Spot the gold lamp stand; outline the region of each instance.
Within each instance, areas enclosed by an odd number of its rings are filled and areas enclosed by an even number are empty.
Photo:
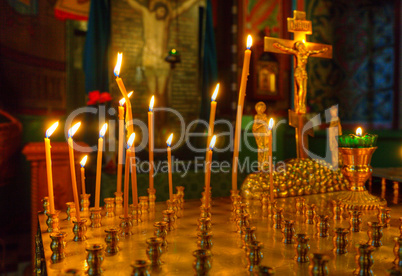
[[[363,210],[372,210],[382,206],[386,206],[387,204],[386,200],[370,194],[365,187],[365,183],[372,174],[372,168],[370,164],[372,155],[377,148],[378,147],[360,148],[353,148],[339,147],[339,150],[342,155],[343,164],[342,168],[342,172],[349,181],[350,183],[349,191],[342,192],[337,199],[345,204],[345,208]]]

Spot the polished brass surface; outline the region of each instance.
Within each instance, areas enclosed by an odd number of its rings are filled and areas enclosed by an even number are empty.
[[[319,237],[320,237],[324,238],[329,236],[329,227],[330,229],[329,217],[325,215],[319,215],[318,218],[317,228],[319,233]]]
[[[248,262],[248,266],[247,268],[249,272],[254,272],[255,268],[259,266],[264,256],[262,252],[263,247],[264,247],[262,242],[257,241],[253,241],[247,244],[247,248],[248,256],[247,258]]]
[[[52,252],[51,259],[52,262],[55,263],[61,262],[65,257],[65,253],[64,249],[66,244],[65,240],[64,240],[67,234],[64,232],[58,232],[54,233],[51,233],[50,236],[51,240],[50,247]]]
[[[383,224],[384,228],[388,228],[390,225],[391,216],[390,213],[391,210],[389,208],[379,207],[377,217],[379,222]]]
[[[282,232],[283,236],[283,243],[287,244],[291,244],[295,243],[295,238],[294,240],[295,234],[295,230],[294,226],[295,222],[292,220],[285,220],[284,223],[284,228]]]
[[[105,217],[114,217],[115,215],[114,211],[115,207],[114,205],[115,199],[115,198],[105,198],[104,200],[105,204],[105,208],[104,206],[106,212],[105,215]]]
[[[148,193],[148,198],[149,204],[148,206],[149,210],[154,210],[155,208],[156,194],[156,190],[154,189],[149,188],[147,189]]]
[[[357,210],[353,211],[349,211],[349,222],[350,230],[353,232],[360,232],[361,228],[362,220],[362,212]]]
[[[87,215],[89,214],[90,198],[91,195],[89,194],[80,194],[80,204],[81,212],[86,213]]]
[[[382,241],[381,240],[383,236],[383,224],[378,222],[368,222],[369,229],[367,233],[369,238],[368,244],[370,244],[374,247],[379,247],[383,245]]]
[[[126,217],[125,218],[123,214],[121,217],[120,215],[120,231],[119,235],[122,237],[124,237],[131,236],[133,233],[133,228],[132,219],[130,215],[129,215]]]
[[[210,275],[224,275],[236,276],[249,275],[246,268],[248,264],[240,237],[237,233],[236,224],[230,221],[231,205],[231,199],[227,198],[213,198],[212,205],[213,256],[213,264],[210,270]],[[377,221],[377,212],[361,211],[362,219],[361,232],[354,232],[349,234],[348,254],[336,255],[333,249],[333,242],[331,238],[319,238],[316,234],[316,226],[307,224],[295,216],[294,198],[281,198],[276,200],[278,208],[283,208],[283,216],[288,219],[295,219],[295,226],[296,233],[306,233],[310,238],[310,253],[321,253],[329,256],[327,265],[331,275],[351,275],[356,266],[354,262],[356,244],[367,241],[368,221]],[[153,275],[181,276],[194,274],[192,264],[195,259],[191,253],[197,249],[197,226],[200,215],[200,200],[186,200],[183,216],[175,230],[168,232],[167,238],[169,246],[162,256],[164,263],[161,267],[161,272],[154,272]],[[106,246],[104,230],[110,227],[119,227],[120,219],[116,216],[112,218],[103,218],[101,228],[88,228],[86,242],[72,242],[73,236],[71,223],[65,220],[60,220],[60,231],[67,232],[65,252],[66,256],[63,262],[52,264],[50,257],[52,253],[50,246],[51,240],[47,231],[46,221],[47,215],[39,214],[40,229],[43,241],[44,261],[49,276],[58,276],[67,268],[78,268],[83,276],[87,266],[85,260],[85,248],[87,244],[100,243]],[[299,265],[293,260],[295,253],[293,245],[283,245],[281,232],[273,228],[271,219],[262,218],[260,201],[250,201],[251,209],[256,212],[250,220],[250,224],[257,229],[255,233],[258,241],[265,243],[262,251],[264,258],[261,264],[275,269],[276,275],[308,275],[308,264]],[[159,202],[156,206],[153,218],[133,226],[133,235],[126,239],[120,239],[119,245],[120,250],[116,255],[106,257],[102,265],[106,275],[130,275],[133,269],[130,265],[135,259],[147,259],[145,251],[147,246],[146,239],[154,235],[155,228],[154,223],[163,219],[162,212],[166,207],[165,202]],[[395,205],[390,207],[392,211],[391,226],[384,231],[383,246],[373,253],[375,263],[371,270],[377,275],[383,275],[386,270],[390,268],[395,257],[393,250],[394,244],[394,237],[400,236],[399,219],[402,215],[402,205]],[[315,204],[317,212],[321,214],[330,214],[332,209],[331,201],[336,199],[338,193],[328,193],[315,195],[305,196],[307,205]],[[341,221],[337,221],[330,228],[330,232],[338,227],[346,228],[350,225],[347,219]],[[63,212],[60,217],[65,218],[67,213]]]
[[[210,270],[212,266],[212,261],[211,257],[212,255],[210,251],[202,249],[198,249],[198,250],[193,251],[193,255],[196,259],[193,263],[193,268],[196,276],[208,276]]]
[[[104,245],[102,244],[91,244],[86,247],[87,255],[87,256],[86,260],[88,265],[88,269],[87,274],[91,276],[94,276],[103,275],[104,270],[103,272],[102,264],[104,260]]]
[[[84,241],[88,238],[86,237],[87,229],[87,224],[86,226],[87,221],[86,219],[82,219],[79,221],[74,221],[73,231],[74,235],[73,241],[77,242]]]
[[[101,213],[102,209],[100,208],[91,207],[90,210],[91,216],[90,214],[91,226],[93,228],[100,228],[102,225],[102,218]]]
[[[47,218],[48,217],[46,221],[47,227],[48,225],[47,232],[51,233],[60,231],[59,230],[59,217],[60,211],[56,210],[55,209],[55,213],[49,213],[51,212],[46,213]]]
[[[107,234],[105,238],[106,245],[106,255],[110,256],[113,255],[117,254],[120,250],[120,249],[118,245],[120,238],[119,240],[119,235],[120,229],[117,227],[109,227],[111,228],[107,228],[105,231]]]
[[[118,216],[119,216],[123,214],[123,194],[121,191],[120,193],[116,192],[114,193],[115,197],[115,215]]]
[[[378,208],[380,206],[386,206],[386,200],[370,194],[365,187],[365,183],[371,176],[372,172],[372,168],[370,164],[372,155],[377,148],[378,147],[362,148],[350,148],[338,147],[342,157],[343,166],[341,170],[344,176],[349,180],[350,184],[349,191],[347,191],[340,193],[338,199],[343,202],[346,208],[350,209],[371,210]]]
[[[161,256],[163,252],[162,250],[162,246],[163,240],[157,237],[151,237],[146,240],[147,247],[146,252],[146,253],[151,264],[151,267],[158,267],[162,265]]]
[[[46,214],[49,212],[49,199],[48,197],[44,197],[41,201],[42,201],[43,211],[44,209],[43,213]]]
[[[316,205],[314,204],[308,205],[307,203],[306,208],[306,212],[305,216],[306,218],[306,223],[311,225],[315,224],[316,220]]]
[[[133,268],[133,272],[132,270],[131,276],[149,276],[151,275],[149,271],[150,262],[147,260],[135,260],[133,264],[131,265]]]
[[[309,249],[310,251],[309,238],[306,234],[297,234],[296,237],[297,244],[296,247],[296,255],[295,260],[300,263],[306,263],[310,261],[308,255]]]
[[[332,201],[333,207],[333,219],[336,220],[342,220],[342,218],[343,210],[344,206],[342,202],[338,200],[339,201]]]
[[[330,259],[327,255],[320,253],[313,253],[311,258],[310,259],[309,272],[310,276],[325,276],[329,275],[329,270],[327,264],[328,263]]]
[[[76,216],[76,212],[75,203],[73,202],[66,202],[67,210],[66,208],[67,218],[65,218],[69,221],[71,220],[75,220]]]
[[[348,253],[347,247],[349,243],[347,235],[349,234],[349,230],[345,228],[336,228],[336,229],[334,232],[335,236],[333,238],[334,249],[336,253],[336,254],[340,255]]]
[[[374,275],[372,268],[374,261],[372,254],[372,253],[375,249],[374,247],[368,244],[360,244],[358,248],[357,249],[357,253],[355,258],[356,266],[356,270],[354,271],[354,275],[366,275],[364,276]]]
[[[154,227],[156,228],[154,232],[154,235],[159,238],[162,239],[162,246],[165,247],[166,247],[168,243],[166,238],[167,236],[167,229],[168,225],[167,223],[163,221],[159,221],[154,223]]]

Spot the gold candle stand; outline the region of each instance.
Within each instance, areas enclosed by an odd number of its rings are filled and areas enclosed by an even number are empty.
[[[87,257],[88,269],[87,274],[91,276],[96,276],[101,275],[103,274],[103,270],[101,266],[103,262],[104,258],[104,245],[102,244],[91,244],[93,245],[89,245],[86,249],[87,253]]]
[[[167,223],[163,221],[158,221],[160,222],[155,222],[154,225],[155,229],[154,234],[155,236],[162,239],[162,247],[166,248],[167,244],[167,240],[166,240],[168,224]]]
[[[103,209],[99,208],[91,207],[93,208],[90,208],[91,215],[90,217],[91,223],[91,227],[94,228],[100,228],[102,226],[101,221],[102,220],[101,211]]]
[[[81,212],[82,212],[87,215],[89,213],[90,199],[91,194],[80,194],[80,204]]]
[[[67,207],[66,211],[67,215],[67,218],[66,218],[68,221],[75,220],[76,216],[76,212],[75,203],[73,202],[66,202]]]
[[[177,196],[178,196],[180,209],[184,209],[184,198],[185,194],[184,193],[185,187],[183,186],[176,186]]]
[[[333,239],[334,250],[336,254],[340,255],[348,253],[347,246],[349,242],[348,239],[347,235],[349,234],[349,230],[344,228],[336,228],[336,229],[334,232],[335,235]]]
[[[306,234],[297,234],[296,237],[297,244],[296,247],[296,255],[295,260],[300,263],[306,263],[310,261],[308,255],[309,249],[310,251],[309,239]]]
[[[311,259],[310,257],[309,274],[312,276],[325,276],[329,275],[329,270],[327,266],[327,264],[330,260],[328,256],[324,254],[320,253],[313,253]]]
[[[123,194],[124,193],[120,192],[121,193],[115,192],[115,215],[117,216],[121,216],[119,215],[123,214]]]
[[[105,217],[111,218],[115,216],[114,210],[115,208],[114,204],[115,200],[115,198],[113,198],[109,197],[104,199],[105,204],[105,208],[104,206],[106,212],[105,215]]]
[[[74,235],[73,241],[77,242],[84,241],[87,239],[86,234],[87,230],[87,226],[86,224],[87,220],[86,219],[82,219],[79,221],[74,221],[73,231]]]
[[[252,241],[247,245],[248,247],[248,254],[247,261],[248,259],[248,264],[247,268],[250,273],[254,272],[255,268],[259,266],[263,258],[262,247],[263,249],[263,243],[262,243],[258,241]]]
[[[120,250],[118,246],[119,240],[119,239],[118,235],[120,230],[118,228],[114,227],[109,227],[111,228],[107,228],[105,231],[107,234],[105,238],[105,241],[107,245],[106,250],[106,254],[107,256],[111,256],[117,254],[119,251]]]
[[[362,220],[361,215],[362,217],[362,212],[356,210],[354,211],[350,211],[349,213],[350,217],[349,220],[350,230],[353,232],[360,232],[361,228]]]
[[[120,224],[120,230],[121,228],[120,235],[121,237],[125,237],[130,236],[133,234],[132,229],[133,225],[132,223],[132,219],[130,215],[126,217],[122,216],[120,216],[121,221]]]
[[[193,263],[193,268],[196,276],[208,276],[210,270],[212,266],[212,261],[211,257],[212,255],[210,251],[202,249],[198,249],[198,250],[193,251],[193,255],[196,259]]]
[[[150,262],[147,260],[135,260],[133,264],[130,265],[133,267],[133,272],[132,270],[131,276],[150,276],[149,270]]]
[[[384,228],[386,228],[390,227],[390,223],[391,217],[390,212],[391,210],[387,208],[379,207],[378,210],[377,219],[378,217],[379,222],[383,224],[384,226]]]
[[[211,219],[209,218],[199,218],[198,221],[198,226],[197,230],[200,232],[204,232],[206,233],[210,231],[212,226]]]
[[[341,170],[343,174],[350,183],[349,191],[342,192],[338,197],[338,200],[344,203],[346,209],[373,210],[380,206],[386,206],[387,202],[385,200],[370,194],[365,187],[365,182],[372,176],[372,168],[370,164],[372,155],[377,148],[378,147],[362,148],[354,148],[338,147],[342,157],[343,165]]]
[[[162,210],[163,220],[163,221],[167,223],[167,231],[171,231],[175,229],[175,225],[174,212],[171,210],[164,210],[163,212]]]
[[[51,259],[52,263],[57,263],[62,261],[65,257],[64,249],[66,244],[64,240],[67,234],[64,232],[58,232],[54,233],[51,233],[50,236],[51,240],[50,247],[52,252]]]
[[[48,197],[44,197],[41,201],[42,201],[42,205],[44,210],[43,213],[46,215],[49,211],[49,199]]]
[[[148,214],[149,210],[148,207],[149,209],[149,197],[145,196],[140,196],[139,199],[139,204],[142,214],[144,215]]]
[[[354,275],[373,275],[373,271],[371,269],[374,263],[372,253],[375,249],[374,247],[368,244],[360,244],[358,248],[357,249],[357,253],[355,259],[355,260],[357,267],[354,272]]]
[[[372,244],[370,245],[374,247],[379,247],[383,245],[381,240],[383,236],[383,224],[382,224],[378,222],[368,222],[369,229],[367,233],[369,238],[368,244]]]
[[[161,256],[163,252],[161,247],[163,242],[161,238],[153,237],[151,237],[146,240],[147,245],[146,254],[151,263],[151,267],[157,268],[161,266],[162,265]]]
[[[59,217],[60,211],[56,210],[55,209],[55,213],[53,213],[53,214],[49,212],[46,214],[48,218],[47,217],[46,223],[48,227],[47,230],[47,232],[51,233],[54,232],[58,232],[59,230]]]
[[[134,204],[130,204],[130,206],[132,221],[133,225],[137,225],[137,224],[142,222],[141,216],[142,214],[140,206],[137,203],[137,206],[134,206]]]
[[[148,191],[149,203],[149,210],[151,211],[155,210],[156,193],[156,190],[154,189],[148,188],[147,191]]]
[[[196,235],[198,236],[198,240],[197,245],[199,249],[211,250],[213,245],[212,240],[211,241],[213,234],[209,232],[200,232]]]

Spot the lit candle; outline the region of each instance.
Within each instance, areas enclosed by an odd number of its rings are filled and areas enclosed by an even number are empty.
[[[81,167],[80,170],[81,168],[81,180],[82,190],[82,194],[86,194],[85,179],[85,165],[87,161],[87,157],[89,156],[85,155],[87,156],[84,156],[80,163]]]
[[[117,183],[117,194],[121,194],[122,175],[123,159],[123,150],[124,130],[124,110],[125,98],[122,98],[119,102],[118,112],[119,122],[119,134],[118,155],[118,162]],[[128,94],[129,99],[133,93],[133,91]]]
[[[246,89],[248,75],[249,73],[249,68],[251,52],[250,50],[252,43],[252,39],[250,34],[247,39],[247,49],[245,50],[243,66],[239,94],[237,112],[236,118],[235,135],[234,147],[232,167],[232,190],[237,192],[237,173],[238,161],[239,149],[241,129],[242,116]]]
[[[135,133],[133,133],[130,137],[131,140],[132,138],[132,141],[129,140],[130,147],[131,173],[132,187],[132,195],[133,205],[136,207],[138,204],[138,192],[137,181],[136,168],[135,151],[135,147],[133,143],[133,142],[135,138]]]
[[[95,200],[95,208],[99,210],[100,194],[101,177],[102,163],[103,143],[103,138],[107,129],[107,123],[105,123],[102,127],[99,133],[98,146],[97,162],[96,181]]]
[[[270,181],[270,199],[272,203],[274,199],[273,188],[273,166],[272,161],[273,163],[272,152],[272,130],[274,123],[274,122],[273,118],[270,118],[269,123],[268,130],[268,134],[269,144],[268,142],[269,150],[269,163]]]
[[[122,94],[125,99],[127,109],[126,116],[126,120],[128,136],[132,133],[133,133],[132,118],[132,112],[131,103],[122,79],[119,77],[123,54],[118,52],[116,65],[114,69],[114,73],[116,77],[116,82]]]
[[[77,221],[81,221],[80,218],[80,211],[78,194],[77,187],[76,177],[75,166],[74,153],[73,144],[73,140],[72,138],[76,131],[77,131],[81,124],[81,122],[77,123],[73,126],[73,127],[68,130],[68,138],[69,154],[70,168],[72,184],[73,194],[76,211],[76,215]]]
[[[44,138],[45,144],[46,167],[47,175],[48,192],[49,202],[49,210],[51,214],[54,214],[55,212],[54,200],[53,187],[52,169],[51,160],[51,155],[50,148],[51,150],[50,140],[49,138],[56,129],[59,123],[60,122],[55,122],[46,132],[46,137]]]
[[[338,146],[340,147],[355,148],[362,148],[375,147],[377,142],[378,136],[379,135],[373,134],[369,134],[367,133],[363,135],[362,127],[358,127],[356,131],[356,134],[345,134],[338,136]]]
[[[166,140],[167,146],[168,164],[168,169],[169,187],[169,198],[172,202],[173,198],[173,194],[172,179],[172,170],[171,153],[171,145],[173,137],[173,132],[169,137],[167,141]]]
[[[154,103],[154,96],[152,96],[150,102],[149,107],[148,118],[148,122],[149,142],[149,187],[150,189],[154,189],[154,181],[153,177],[154,171],[154,158],[153,154],[154,146],[154,139],[153,135],[154,123],[153,109]]]
[[[209,145],[209,149],[207,153],[206,160],[206,165],[205,184],[205,206],[207,209],[209,205],[210,189],[210,181],[211,171],[212,155],[213,151],[212,151],[216,141],[216,135],[214,135],[211,140],[210,144]]]
[[[360,137],[362,136],[362,128],[360,127],[359,126],[356,130],[356,135]]]
[[[132,146],[134,139],[135,135],[133,132],[129,138],[129,139],[127,143],[126,156],[125,170],[124,189],[124,217],[127,218],[128,216],[128,206],[129,196],[128,198],[129,190],[129,178],[130,170],[129,166],[130,156],[130,147]]]
[[[207,145],[209,146],[214,129],[214,123],[215,119],[216,109],[217,102],[215,101],[219,90],[219,83],[218,83],[211,98],[211,103],[210,116],[209,123],[208,134]]]

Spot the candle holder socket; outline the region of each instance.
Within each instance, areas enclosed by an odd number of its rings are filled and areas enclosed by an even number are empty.
[[[44,210],[43,212],[46,216],[49,211],[49,199],[48,197],[44,197],[41,201],[42,201],[43,210]]]
[[[115,198],[109,197],[104,199],[105,205],[105,211],[106,209],[105,217],[111,218],[115,216],[114,210],[115,208],[114,204],[115,200]]]
[[[334,200],[332,201],[333,207],[333,219],[336,220],[342,220],[342,215],[344,206],[342,202],[338,200]]]
[[[212,234],[211,232],[200,232],[196,235],[198,236],[198,240],[197,244],[199,249],[210,250],[211,250],[213,245],[212,240],[211,240],[213,235]]]
[[[115,194],[115,215],[118,216],[122,215],[123,213],[123,193],[121,192],[117,192],[113,193]]]
[[[179,200],[178,195],[174,194],[173,197],[173,204],[175,212],[176,212],[176,216],[179,218],[181,218],[183,214],[182,213],[182,209],[180,208],[180,204]]]
[[[379,207],[378,208],[378,212],[377,217],[379,222],[383,224],[384,228],[386,228],[390,227],[391,216],[390,213],[391,210],[389,208]]]
[[[147,245],[146,254],[151,263],[151,266],[155,268],[155,267],[159,267],[162,265],[161,256],[163,252],[161,247],[162,247],[163,240],[161,238],[155,237],[151,237],[146,240]]]
[[[117,254],[119,251],[120,250],[118,246],[119,240],[119,233],[120,229],[116,227],[109,227],[111,228],[107,228],[105,231],[107,234],[105,238],[106,245],[106,254],[107,256],[111,256]]]
[[[132,221],[133,225],[137,225],[137,224],[142,222],[141,215],[142,217],[142,214],[141,207],[137,204],[135,207],[134,204],[131,204],[130,206]]]
[[[121,217],[120,215],[120,221],[121,219],[120,226],[120,236],[123,237],[131,236],[133,234],[132,230],[133,226],[132,222],[132,218],[129,214],[126,218],[123,214]]]
[[[163,221],[167,223],[167,231],[171,231],[175,229],[175,225],[174,212],[171,210],[164,210],[163,212],[162,210],[163,220]]]
[[[101,266],[104,260],[104,245],[102,244],[92,244],[86,247],[87,254],[87,258],[86,258],[88,265],[88,269],[87,274],[91,276],[94,276],[103,275],[103,270]]]
[[[47,230],[48,233],[58,232],[59,230],[59,215],[60,211],[56,210],[54,211],[56,212],[52,213],[49,212],[45,215],[47,215],[47,218],[46,223],[48,227]]]
[[[232,203],[233,201],[233,197],[235,196],[239,196],[239,190],[236,189],[236,190],[231,189],[230,192],[230,196]]]
[[[263,217],[268,217],[269,215],[269,211],[268,213],[269,207],[269,194],[267,192],[263,192],[260,199],[261,203],[261,213]]]
[[[248,212],[247,208],[247,204],[245,203],[240,203],[238,206],[237,210],[236,211],[236,221],[237,223],[240,218],[242,214],[247,214]]]
[[[65,238],[67,234],[64,232],[56,232],[50,234],[51,241],[50,246],[52,252],[51,259],[52,263],[56,263],[60,262],[65,258],[65,254],[64,250],[66,245]]]
[[[310,261],[310,260],[308,256],[309,249],[310,251],[309,239],[306,234],[302,234],[302,233],[296,235],[296,239],[297,243],[296,248],[296,255],[295,260],[300,263],[306,263]]]
[[[393,250],[395,258],[393,262],[393,264],[400,268],[402,268],[402,237],[397,237],[393,240],[395,241],[395,245]]]
[[[211,214],[210,210],[212,209],[208,208],[204,207],[206,206],[201,206],[200,209],[201,210],[200,217],[203,218],[211,218]]]
[[[329,275],[329,270],[327,266],[328,261],[329,263],[329,258],[327,255],[320,253],[313,253],[311,259],[310,257],[309,274],[312,276],[325,276]]]
[[[255,268],[259,266],[263,258],[262,247],[263,249],[263,243],[262,243],[258,241],[252,241],[247,245],[248,247],[248,251],[247,249],[248,254],[247,258],[248,262],[248,266],[247,268],[250,273],[254,272]]]
[[[295,234],[295,230],[294,226],[295,222],[292,220],[284,220],[284,228],[282,232],[283,238],[283,242],[286,244],[294,244],[295,242],[295,238],[294,240]]]
[[[237,232],[241,235],[243,235],[244,231],[244,228],[249,226],[250,224],[249,220],[250,216],[250,215],[246,213],[242,213],[244,214],[241,214],[239,219],[237,223]]]
[[[180,209],[184,209],[184,200],[185,192],[184,194],[185,187],[183,186],[176,186],[177,195],[179,200],[179,205]]]
[[[268,211],[272,218],[274,216],[277,208],[277,201],[275,200],[271,202],[270,200],[269,205],[269,209]]]
[[[149,197],[147,196],[140,196],[139,199],[139,204],[141,211],[142,214],[147,214],[149,210]]]
[[[274,276],[275,274],[275,272],[273,268],[267,266],[259,265],[259,266],[254,269],[256,269],[255,272],[256,272],[255,275],[262,276]]]
[[[299,197],[295,199],[295,203],[296,215],[304,215],[305,211],[306,204],[305,202],[305,198],[301,197]]]
[[[90,214],[91,226],[93,228],[100,228],[102,226],[101,221],[102,221],[101,210],[103,209],[99,208],[91,207],[90,210],[91,216]]]
[[[80,211],[86,214],[90,213],[89,212],[90,200],[90,194],[80,194],[80,203],[81,209]]]
[[[283,222],[284,218],[283,213],[283,208],[276,208],[276,211],[274,217],[273,216],[274,222],[274,228],[277,229],[283,229]]]
[[[357,210],[353,210],[355,211],[350,211],[349,214],[350,215],[349,222],[350,228],[352,232],[359,232],[361,231],[362,217],[361,219],[362,214],[363,213]]]
[[[200,232],[204,232],[206,233],[210,231],[212,227],[211,219],[209,218],[199,218],[198,221],[198,226],[197,230]]]
[[[167,206],[167,210],[169,210],[173,211],[173,217],[176,221],[178,217],[177,216],[177,208],[176,208],[174,200],[167,200],[166,202]]]
[[[306,205],[306,213],[305,215],[306,223],[310,225],[314,225],[316,221],[316,205],[314,204],[310,204],[312,205]]]
[[[257,227],[251,227],[249,226],[244,228],[244,235],[242,237],[243,247],[246,251],[247,249],[247,245],[253,241],[257,240],[256,239],[256,234],[255,236],[256,228]]]
[[[149,271],[150,263],[148,260],[135,260],[133,264],[130,265],[133,267],[133,272],[132,270],[131,276],[149,276],[151,275]]]
[[[147,191],[148,191],[149,199],[149,210],[155,210],[156,193],[156,190],[154,189],[148,188]]]
[[[168,224],[167,223],[163,221],[159,221],[154,223],[154,227],[156,228],[154,232],[154,235],[159,238],[162,239],[162,247],[166,247],[167,245],[167,240],[166,240]]]
[[[86,224],[87,220],[86,219],[82,219],[79,221],[74,221],[73,231],[74,235],[73,241],[78,242],[84,241],[87,240],[86,234],[87,230],[87,226]]]
[[[67,210],[66,208],[67,218],[65,218],[69,221],[75,220],[76,218],[76,212],[75,203],[73,202],[66,202]]]
[[[358,248],[357,249],[357,253],[355,259],[355,260],[357,267],[354,272],[354,275],[374,275],[372,269],[373,263],[374,265],[374,260],[372,254],[372,253],[375,249],[374,247],[368,244],[360,244]]]
[[[212,266],[212,261],[211,257],[212,255],[210,251],[210,250],[199,249],[194,251],[193,250],[193,255],[196,259],[193,263],[193,268],[196,276],[208,276],[210,270]]]
[[[318,218],[318,222],[317,227],[319,235],[319,237],[325,238],[329,236],[329,230],[330,226],[329,221],[329,217],[325,215],[319,215]]]
[[[340,255],[348,253],[347,247],[349,242],[348,239],[347,235],[349,234],[349,230],[344,228],[336,228],[336,231],[335,229],[334,233],[335,234],[333,240],[334,250],[336,254]]]
[[[381,239],[383,236],[383,224],[378,222],[368,222],[369,229],[367,233],[369,238],[368,244],[369,244],[374,247],[379,247],[383,245]]]

